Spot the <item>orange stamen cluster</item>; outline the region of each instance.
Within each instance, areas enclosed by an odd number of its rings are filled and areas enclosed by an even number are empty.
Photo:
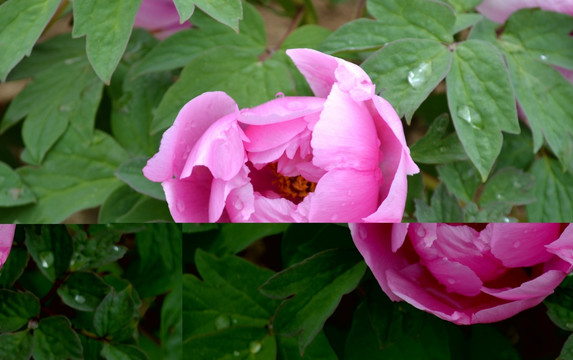
[[[287,177],[281,174],[277,170],[277,163],[273,163],[268,165],[275,175],[277,179],[272,183],[277,186],[279,194],[283,197],[297,204],[301,202],[309,193],[314,191],[316,187],[316,183],[307,180],[302,176]]]

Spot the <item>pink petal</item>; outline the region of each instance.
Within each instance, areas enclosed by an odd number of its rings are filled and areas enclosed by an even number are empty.
[[[394,294],[388,285],[387,276],[387,270],[392,269],[398,270],[408,265],[405,259],[401,256],[393,253],[390,246],[391,242],[392,224],[364,224],[350,223],[349,226],[354,243],[383,290],[389,297],[392,301],[399,301],[402,299]]]
[[[303,222],[307,219],[299,213],[297,205],[287,199],[279,198],[271,199],[255,193],[255,211],[249,221],[256,222]]]
[[[302,118],[298,118],[293,120],[267,125],[252,125],[245,129],[245,134],[249,139],[250,142],[245,144],[245,149],[250,152],[257,152],[271,149],[287,143],[300,133],[307,128],[307,122]]]
[[[204,167],[196,167],[191,175],[184,179],[170,179],[162,183],[171,214],[175,222],[208,222],[209,218],[210,194],[213,177],[208,169]]]
[[[243,109],[240,111],[239,120],[242,123],[252,125],[267,125],[285,122],[304,117],[321,111],[324,103],[324,99],[315,97],[285,97],[272,100],[250,109]]]
[[[454,292],[466,296],[474,296],[478,295],[483,284],[479,277],[469,267],[454,261],[449,260],[445,258],[442,258],[425,261],[425,267],[429,270],[439,283],[445,286],[448,292]]]
[[[336,58],[311,49],[290,49],[285,52],[292,60],[298,69],[303,75],[307,81],[316,96],[322,98],[326,98],[329,94],[333,85],[336,81],[335,74],[336,69],[339,63]]]
[[[561,282],[565,278],[566,274],[561,271],[555,270],[550,270],[532,280],[522,283],[519,287],[507,289],[501,289],[489,288],[484,286],[481,291],[487,294],[506,300],[520,300],[532,298],[545,297],[551,294],[554,290]]]
[[[540,223],[536,224],[513,224],[497,223],[492,225],[493,229],[491,243],[491,253],[507,267],[526,267],[545,262],[554,255],[547,251],[545,246],[556,240],[559,236],[560,230],[560,225],[549,223],[544,224]]]
[[[236,176],[246,162],[246,154],[244,149],[243,140],[246,139],[244,134],[236,120],[235,114],[229,114],[218,120],[207,129],[192,149],[181,174],[181,178],[188,177],[194,167],[202,165],[208,167],[216,179],[229,180]]]
[[[248,175],[249,171],[246,165],[232,180],[227,181],[215,178],[212,183],[209,210],[209,222],[217,222],[220,218],[226,206],[227,199],[232,190],[242,188],[250,182]]]
[[[392,227],[392,231],[391,246],[392,252],[396,252],[404,243],[406,239],[406,235],[407,235],[410,224],[406,223],[400,223],[398,224],[394,224]],[[420,225],[418,224],[413,224],[416,225]]]
[[[380,175],[378,170],[370,171],[359,171],[352,169],[335,169],[326,173],[318,182],[310,206],[309,220],[312,222],[359,222],[364,217],[371,213],[376,209],[377,201],[377,192],[379,187]]]
[[[326,101],[319,122],[315,125],[311,144],[314,156],[312,163],[328,171],[334,168],[350,168],[358,170],[372,170],[377,168],[380,155],[379,147],[380,143],[376,135],[376,130],[368,110],[363,103],[352,100],[348,94],[341,91],[335,84]]]
[[[173,125],[163,134],[160,147],[159,152],[150,159],[143,170],[144,175],[151,181],[160,182],[177,177],[181,174],[189,153],[195,144],[204,133],[215,121],[228,114],[238,111],[237,105],[232,98],[222,92],[209,92],[201,95],[188,102],[181,110],[175,120]]]
[[[559,238],[553,242],[545,246],[548,252],[556,255],[565,261],[572,265],[573,265],[573,225],[569,224],[565,229]]]
[[[506,0],[502,1],[496,0],[485,0],[475,8],[490,19],[499,23],[504,23],[511,14],[516,11],[523,8],[531,8],[540,7],[544,10],[566,13],[566,14],[573,15],[573,3],[569,0]]]
[[[180,16],[172,0],[143,0],[137,13],[134,24],[134,27],[138,27],[147,29],[154,34],[157,38],[162,39],[178,31],[191,27],[191,24],[187,21],[181,24],[180,23]]]
[[[0,224],[0,269],[6,261],[10,252],[14,236],[15,230],[16,225],[6,224]]]
[[[539,297],[537,298],[532,298],[516,301],[501,303],[491,306],[473,310],[471,321],[472,324],[481,323],[491,323],[507,319],[526,309],[532,308],[542,302],[545,297]]]

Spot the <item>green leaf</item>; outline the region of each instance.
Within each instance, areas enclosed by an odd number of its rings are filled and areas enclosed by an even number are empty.
[[[170,360],[182,360],[182,339],[183,323],[182,310],[183,306],[182,289],[182,275],[180,272],[179,283],[177,287],[165,297],[161,310],[160,336],[162,347],[163,359]]]
[[[533,147],[533,141],[530,128],[521,122],[521,133],[517,135],[515,134],[505,134],[502,149],[495,165],[496,169],[501,169],[507,167],[514,167],[523,170],[529,169],[535,160],[535,153],[532,151]]]
[[[232,224],[222,225],[219,233],[211,243],[210,243],[208,251],[213,254],[219,256],[238,253],[243,250],[255,241],[271,235],[277,234],[285,231],[290,224],[246,224],[239,226]]]
[[[144,177],[142,170],[146,164],[148,159],[147,157],[136,157],[138,158],[133,158],[121,164],[116,171],[116,176],[122,180],[133,189],[141,193],[160,200],[165,200],[165,195],[161,184],[153,182]]]
[[[367,297],[360,303],[355,311],[350,332],[346,341],[345,354],[345,359],[352,360],[372,358],[392,360],[405,359],[417,359],[421,360],[440,359],[447,359],[451,358],[445,323],[432,315],[426,314],[404,303],[393,303],[387,298],[376,285],[372,286],[374,290],[369,292]]]
[[[552,151],[557,155],[563,166],[573,170],[573,121],[568,121],[573,113],[573,104],[570,100],[573,96],[573,87],[558,71],[547,65],[533,60],[527,56],[519,54],[507,53],[506,58],[509,67],[511,79],[516,92],[517,98],[527,118],[533,134],[534,149],[536,153],[543,144],[544,137]]]
[[[275,336],[269,336],[268,330],[261,327],[229,327],[221,330],[213,334],[202,335],[191,338],[183,342],[183,352],[186,354],[192,354],[199,359],[211,359],[216,360],[233,359],[272,360],[276,359],[276,340]]]
[[[36,198],[28,186],[22,183],[21,179],[17,173],[11,169],[11,167],[0,161],[0,207],[7,207],[24,205],[36,202]]]
[[[439,184],[435,189],[431,199],[431,205],[426,204],[423,200],[415,198],[417,222],[464,222],[464,218],[462,210],[455,196],[451,195],[443,184]]]
[[[199,8],[217,21],[230,27],[236,32],[239,32],[239,20],[242,19],[243,13],[242,2],[238,0],[174,0],[174,2],[180,15],[180,20],[182,22],[190,18],[194,11],[195,6]]]
[[[468,159],[464,149],[455,133],[446,134],[448,126],[450,122],[449,118],[447,114],[443,114],[435,119],[424,136],[413,145],[411,147],[411,155],[415,162],[420,163],[439,164]]]
[[[319,252],[329,249],[346,249],[349,251],[355,251],[355,246],[353,242],[348,229],[343,229],[341,226],[333,224],[291,224],[283,235],[283,240],[281,243],[281,251],[283,266],[288,267],[300,262],[310,257]]]
[[[183,67],[203,52],[217,47],[231,44],[243,48],[259,48],[262,54],[266,45],[266,37],[263,20],[260,14],[252,5],[245,3],[244,10],[244,18],[240,23],[240,32],[236,33],[226,26],[215,21],[201,11],[195,11],[192,18],[193,28],[180,31],[162,41],[147,54],[135,67],[134,73],[138,75],[159,71],[171,70]]]
[[[40,164],[47,153],[62,136],[74,118],[83,124],[86,136],[92,134],[95,117],[101,96],[103,85],[90,67],[85,56],[65,60],[51,66],[44,71],[39,72],[27,86],[16,97],[11,103],[4,117],[1,130],[4,131],[22,118],[26,117],[22,130],[22,138],[26,148],[26,154],[24,160],[33,164]]]
[[[286,55],[282,52],[277,52],[270,58],[261,62],[258,57],[261,53],[256,49],[244,49],[233,46],[221,46],[205,52],[193,59],[183,70],[179,79],[167,92],[158,107],[152,128],[152,132],[163,129],[171,125],[180,109],[189,101],[195,97],[207,91],[224,91],[235,100],[240,107],[252,107],[273,99],[279,91],[287,95],[294,95],[295,87],[292,76],[287,65]],[[227,56],[232,53],[232,57]]]
[[[573,185],[571,173],[562,171],[557,161],[547,157],[543,157],[535,161],[531,171],[535,179],[533,190],[537,201],[526,206],[529,222],[569,222],[573,221]]]
[[[38,327],[34,332],[34,344],[33,355],[35,359],[40,360],[73,359],[83,359],[83,351],[79,337],[71,327],[70,321],[65,316],[53,316],[40,320]]]
[[[570,335],[566,342],[565,343],[561,351],[560,355],[558,359],[563,360],[569,360],[573,359],[573,335]]]
[[[91,272],[73,272],[62,284],[57,290],[58,295],[59,295],[64,303],[73,308],[83,311],[94,311],[110,290],[110,287],[97,275]]]
[[[368,58],[362,65],[365,71],[369,74],[377,88],[380,95],[391,103],[400,117],[405,116],[409,125],[413,114],[420,105],[444,78],[449,70],[452,57],[451,52],[439,42],[433,40],[407,39],[392,42]]]
[[[456,21],[453,28],[452,34],[456,34],[461,31],[476,24],[484,18],[483,15],[470,13],[471,14],[461,14],[456,17]]]
[[[507,203],[513,205],[523,205],[535,202],[535,196],[533,192],[534,180],[533,175],[524,172],[518,169],[512,168],[504,168],[493,175],[487,182],[480,197],[479,202],[481,206],[486,206],[498,202]]]
[[[464,211],[465,222],[470,222],[474,223],[479,222],[517,222],[517,219],[505,216],[511,211],[512,205],[507,202],[496,202],[489,204],[485,206],[480,209],[475,203],[471,202],[465,206]]]
[[[28,320],[38,315],[40,311],[40,302],[33,294],[26,292],[24,293],[1,289],[0,292],[0,332],[9,332],[18,330],[28,323]]]
[[[86,35],[86,48],[88,57],[98,77],[108,85],[116,68],[127,45],[141,0],[76,0],[73,7],[74,21],[73,36],[78,37]]]
[[[132,345],[128,345],[114,344],[104,343],[103,348],[101,354],[105,359],[112,360],[148,360],[147,355],[137,347]]]
[[[29,360],[32,354],[33,342],[32,335],[27,331],[23,331],[21,332],[0,334],[0,357],[5,360]]]
[[[41,272],[52,282],[53,282],[64,274],[68,268],[72,257],[73,247],[73,243],[65,225],[51,225],[49,226],[42,226],[40,234],[36,233],[33,228],[26,228],[26,245],[31,255]]]
[[[470,360],[476,360],[492,358],[503,360],[520,360],[521,358],[515,347],[504,334],[501,333],[493,327],[479,324],[479,325],[471,327],[471,333],[469,347],[468,351],[471,355]],[[487,343],[487,347],[483,345]]]
[[[285,299],[277,311],[272,321],[274,331],[279,335],[290,336],[298,335],[298,342],[299,350],[302,356],[305,349],[321,330],[327,318],[334,312],[342,296],[355,288],[366,270],[366,266],[361,257],[356,253],[350,253],[344,249],[334,249],[321,252],[272,276],[259,290],[265,295],[277,299]]]
[[[477,168],[484,182],[487,178],[490,171],[500,151],[502,143],[501,131],[516,133],[520,132],[513,92],[503,58],[498,50],[490,44],[479,40],[469,40],[458,45],[455,51],[451,69],[446,78],[447,88],[448,104],[456,131],[469,157]]]
[[[132,295],[132,288],[129,284],[124,290],[117,292],[113,288],[103,300],[96,310],[94,316],[93,324],[97,335],[103,338],[119,342],[131,338],[136,324],[135,319],[137,312]]]
[[[532,58],[542,62],[570,69],[573,69],[573,37],[569,36],[573,29],[573,17],[565,13],[542,11],[539,9],[522,9],[513,13],[507,20],[504,32],[501,36],[501,40],[508,43],[506,47],[524,52]]]
[[[453,11],[447,6],[438,2],[423,0],[406,1],[394,0],[369,0],[367,4],[368,11],[378,20],[360,19],[345,24],[327,38],[321,46],[322,51],[330,53],[345,51],[354,51],[378,48],[392,41],[402,39],[428,39],[448,43],[453,42],[452,29],[455,19]]]
[[[99,211],[98,218],[98,223],[139,223],[153,221],[162,221],[166,222],[173,221],[166,202],[152,198],[137,192],[128,186],[124,185],[119,187],[110,194],[102,205]]]
[[[173,82],[172,75],[168,73],[154,73],[131,79],[128,75],[122,84],[122,88],[118,98],[114,97],[112,99],[111,128],[113,136],[118,143],[134,157],[142,156],[149,157],[154,154],[157,150],[160,139],[159,134],[155,136],[151,135],[150,129],[155,108],[159,105],[160,100],[169,87]]]
[[[445,0],[445,2],[451,5],[458,13],[463,12],[470,10],[471,10],[477,6],[483,0]]]
[[[547,308],[547,314],[554,324],[567,331],[573,331],[573,288],[562,287],[558,287],[553,294],[550,295],[544,302]]]
[[[320,331],[314,339],[305,350],[304,357],[300,354],[296,338],[292,337],[285,337],[281,336],[277,337],[277,352],[280,356],[279,359],[284,360],[303,360],[307,359],[316,360],[339,360],[332,348],[327,337],[325,336],[323,331]]]
[[[0,44],[2,44],[2,50],[0,53],[0,80],[5,81],[10,70],[26,55],[30,55],[32,47],[39,37],[60,4],[60,0],[34,0],[24,1],[12,0],[5,3],[0,6],[0,24],[3,24],[0,30]]]
[[[0,222],[56,223],[61,222],[73,213],[83,209],[99,206],[112,191],[123,184],[114,174],[115,169],[128,157],[125,151],[108,135],[100,131],[96,130],[93,137],[89,138],[83,137],[76,127],[71,126],[45,159],[41,167],[31,167],[27,166],[19,168],[18,172],[24,183],[28,185],[36,195],[38,200],[37,204],[4,210],[0,208]]]
[[[280,48],[284,50],[295,48],[309,48],[318,50],[320,45],[328,36],[332,31],[321,26],[310,24],[296,28],[293,32],[292,31],[281,45]]]
[[[13,244],[8,257],[6,261],[2,266],[0,273],[0,287],[7,288],[11,287],[14,283],[22,274],[28,262],[29,257],[27,251],[24,247]]]
[[[135,239],[140,259],[137,268],[129,277],[134,287],[142,298],[158,295],[174,288],[179,284],[182,271],[181,254],[182,248],[181,227],[177,224],[150,224],[146,226],[146,231],[141,231],[135,235]]]
[[[446,186],[449,192],[453,194],[464,202],[468,203],[472,201],[476,191],[480,184],[480,181],[474,168],[469,162],[463,161],[465,162],[457,162],[436,167],[437,168],[440,178]]]
[[[74,251],[71,262],[70,267],[72,271],[82,270],[86,270],[104,265],[117,260],[123,257],[127,249],[116,244],[120,239],[121,235],[121,231],[113,231],[109,227],[103,231],[94,231],[93,225],[89,235],[82,231],[78,231],[74,236]]]

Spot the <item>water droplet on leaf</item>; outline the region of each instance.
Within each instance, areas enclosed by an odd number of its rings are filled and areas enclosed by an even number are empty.
[[[227,328],[231,325],[231,320],[229,316],[227,315],[219,315],[215,320],[215,324],[214,324],[216,329],[219,330]]]
[[[77,303],[81,304],[85,303],[86,299],[81,295],[77,294],[74,297],[74,301]]]
[[[423,85],[427,81],[430,76],[432,71],[431,68],[431,63],[427,62],[422,62],[418,67],[410,71],[409,71],[407,79],[411,86],[416,89]]]
[[[541,56],[540,54],[540,59],[543,61],[547,61],[547,56],[542,54]]]
[[[464,104],[463,106],[458,107],[457,115],[464,120],[475,129],[479,130],[483,129],[483,121],[481,117],[477,111],[473,108]]]
[[[52,264],[53,265],[54,260],[54,256],[52,252],[42,252],[39,254],[39,258],[41,267],[45,268],[49,268]]]
[[[249,349],[252,354],[254,354],[258,353],[261,349],[262,346],[260,342],[256,341],[251,341],[249,345]]]
[[[240,352],[236,350],[234,352],[233,350],[233,354],[236,358],[237,357],[240,355]]]

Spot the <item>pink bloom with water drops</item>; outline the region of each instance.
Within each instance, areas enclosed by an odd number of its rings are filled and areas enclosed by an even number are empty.
[[[384,291],[392,301],[405,301],[420,309],[457,324],[488,323],[503,320],[540,303],[549,295],[573,269],[573,224],[534,223],[524,224],[493,223],[474,225],[435,224],[350,224],[352,236],[356,245]]]
[[[173,0],[143,0],[141,4],[135,19],[134,27],[144,28],[146,29],[159,39],[163,39],[181,30],[192,27],[188,20],[180,24],[180,17]]]
[[[12,244],[15,231],[15,225],[5,224],[0,224],[0,268],[2,268],[8,257]]]
[[[142,171],[149,180],[162,183],[172,216],[176,222],[364,222],[399,222],[403,216],[407,190],[407,175],[419,171],[410,156],[399,117],[388,102],[375,94],[375,88],[367,74],[358,65],[309,49],[294,49],[286,51],[307,81],[316,97],[279,97],[256,107],[240,110],[232,98],[222,92],[206,92],[187,103],[179,113],[172,127],[164,133],[159,151]]]

